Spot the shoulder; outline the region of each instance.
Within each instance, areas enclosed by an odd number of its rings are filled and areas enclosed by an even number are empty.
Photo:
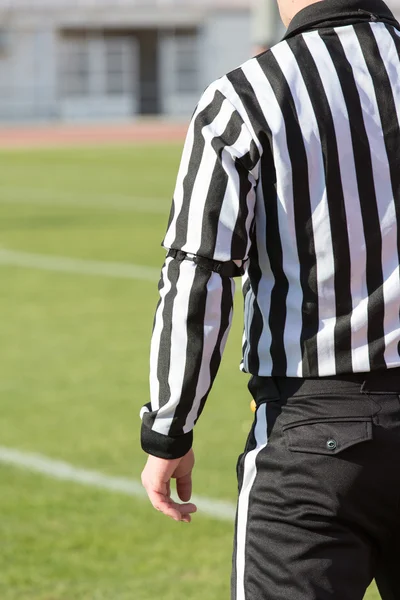
[[[212,82],[206,89],[205,94],[207,98],[220,94],[229,102],[233,105],[238,112],[243,116],[243,102],[247,99],[257,97],[258,88],[266,79],[270,80],[277,76],[281,71],[279,63],[281,56],[286,56],[286,60],[290,60],[291,51],[286,41],[283,40],[272,47],[258,55],[247,60],[220,78]]]
[[[195,116],[206,112],[208,119],[226,109],[226,113],[234,111],[240,120],[246,127],[257,148],[260,156],[263,152],[263,143],[260,135],[270,128],[271,111],[266,108],[276,104],[275,82],[279,74],[279,65],[275,57],[275,52],[279,53],[282,46],[287,46],[287,42],[283,41],[278,43],[270,49],[244,62],[218,79],[210,83],[202,95],[195,112]],[[277,118],[274,113],[275,123]]]

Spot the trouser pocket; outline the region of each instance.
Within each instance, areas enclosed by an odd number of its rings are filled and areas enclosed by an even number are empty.
[[[373,437],[372,419],[367,417],[357,419],[351,418],[337,418],[311,419],[304,421],[291,423],[283,426],[282,430],[284,435],[287,448],[293,452],[300,452],[316,454],[335,455],[346,449],[361,443],[371,441]]]

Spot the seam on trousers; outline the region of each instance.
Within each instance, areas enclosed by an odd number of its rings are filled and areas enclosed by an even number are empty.
[[[244,457],[243,464],[243,482],[238,502],[236,540],[236,579],[235,583],[236,591],[236,600],[246,600],[244,580],[245,578],[246,554],[246,546],[248,523],[248,517],[249,501],[251,492],[257,473],[256,459],[260,451],[266,447],[268,442],[267,429],[267,404],[263,403],[258,407],[256,415],[256,424],[254,430],[254,434],[257,444],[256,448],[252,450]]]

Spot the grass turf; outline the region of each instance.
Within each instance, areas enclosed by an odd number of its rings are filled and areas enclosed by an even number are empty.
[[[139,281],[47,272],[1,265],[0,310],[3,318],[0,327],[1,401],[0,445],[41,453],[112,474],[139,477],[144,458],[138,446],[138,410],[148,397],[147,370],[149,340],[157,294],[156,285]],[[0,536],[0,600],[112,600],[199,599],[206,594],[208,600],[228,598],[232,525],[197,516],[190,527],[170,523],[144,502],[52,480],[0,465]],[[164,259],[160,244],[164,231],[180,153],[179,145],[0,152],[2,188],[0,195],[0,247],[35,253],[124,262],[159,267]],[[236,490],[234,465],[251,423],[245,376],[239,373],[241,325],[240,305],[218,380],[196,431],[195,493],[234,501]],[[378,600],[378,593],[372,588],[367,600]]]

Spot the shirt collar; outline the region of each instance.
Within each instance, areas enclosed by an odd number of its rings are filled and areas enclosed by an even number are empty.
[[[320,0],[306,7],[297,13],[291,21],[284,38],[291,37],[296,34],[304,31],[314,29],[315,27],[324,23],[329,23],[331,27],[335,22],[339,25],[341,20],[346,24],[351,20],[365,20],[374,21],[387,20],[398,26],[397,21],[388,7],[383,0]]]

